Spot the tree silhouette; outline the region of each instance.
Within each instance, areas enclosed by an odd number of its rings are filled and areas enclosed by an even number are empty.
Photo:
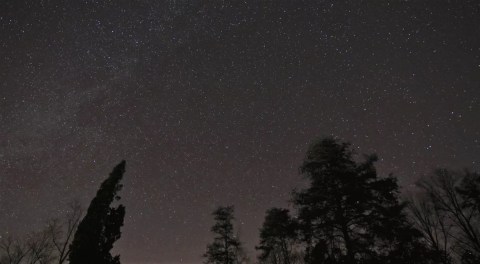
[[[49,233],[45,230],[38,232],[34,232],[30,234],[26,242],[27,250],[27,255],[26,264],[43,264],[50,263],[54,260],[55,256],[53,251],[54,247],[51,241]]]
[[[310,186],[294,195],[294,204],[298,207],[301,238],[305,244],[306,250],[306,263],[428,263],[428,258],[432,257],[420,241],[421,233],[411,226],[404,211],[406,205],[398,200],[398,186],[395,178],[391,177],[383,178],[378,178],[374,164],[378,160],[375,155],[366,156],[364,162],[356,162],[350,144],[328,137],[317,142],[311,146],[301,167],[301,172],[310,181]]]
[[[54,247],[49,234],[47,230],[41,230],[43,231],[29,233],[24,239],[14,238],[8,235],[5,239],[0,237],[0,264],[47,264],[51,263],[55,260]]]
[[[114,199],[119,201],[120,197],[116,193],[121,190],[122,186],[120,182],[125,171],[125,161],[123,161],[115,167],[110,175],[101,185],[94,199],[92,200],[85,216],[80,223],[70,246],[69,264],[120,264],[119,256],[112,257],[110,251],[113,247],[113,243],[120,238],[121,234],[120,229],[123,224],[125,208],[122,204],[115,208],[110,206]]]
[[[53,245],[55,250],[56,256],[55,255],[56,264],[62,264],[66,262],[70,253],[70,248],[69,246],[73,239],[76,230],[81,219],[83,213],[83,209],[78,201],[75,201],[69,204],[69,209],[68,213],[64,217],[64,219],[54,219],[49,222],[47,226],[47,232]]]
[[[17,239],[15,239],[11,236],[6,237],[2,237],[0,240],[0,264],[21,264],[28,254],[28,250],[26,245]]]
[[[0,264],[63,264],[66,260],[69,253],[68,249],[81,216],[82,212],[81,208],[78,203],[71,203],[69,212],[61,218],[49,221],[46,228],[38,232],[30,232],[23,238],[14,238],[10,235],[5,237],[0,236]]]
[[[451,221],[446,213],[433,203],[429,197],[425,195],[420,195],[414,200],[410,201],[409,206],[412,218],[417,228],[422,234],[430,248],[432,250],[442,257],[441,263],[446,264],[452,263],[451,244],[451,238],[452,226]]]
[[[278,208],[272,208],[267,211],[264,223],[260,231],[260,245],[256,249],[261,250],[261,254],[259,257],[260,263],[292,264],[296,262],[298,255],[295,250],[297,235],[297,223],[290,217],[289,210]]]
[[[211,230],[215,235],[213,243],[207,245],[207,250],[204,256],[206,259],[205,263],[212,264],[233,264],[242,263],[244,257],[239,239],[234,234],[233,230],[234,210],[234,206],[225,206],[227,207],[219,206],[213,213],[215,223],[212,227]]]
[[[480,220],[480,174],[467,171],[464,174],[443,169],[440,169],[435,171],[431,178],[421,181],[419,185],[423,190],[428,203],[432,205],[447,221],[446,225],[448,228],[447,236],[453,241],[447,248],[450,250],[449,255],[456,255],[464,264],[480,263],[480,230],[479,226]],[[426,228],[432,229],[435,228],[434,223],[427,223]],[[420,224],[418,218],[415,218],[417,224]]]

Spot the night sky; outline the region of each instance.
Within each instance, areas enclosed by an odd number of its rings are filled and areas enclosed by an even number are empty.
[[[265,210],[273,206],[288,206],[291,190],[304,182],[298,170],[307,147],[317,137],[333,135],[353,143],[359,154],[377,152],[380,158],[378,165],[380,176],[393,172],[405,192],[435,167],[480,169],[480,1],[393,1],[256,1],[131,1],[32,1],[2,0],[0,8],[0,233],[18,234],[41,229],[46,220],[63,214],[71,200],[79,199],[86,208],[102,181],[121,159],[128,160],[121,200],[127,211],[123,233],[115,248],[124,264],[165,263],[198,263],[212,237],[209,230],[213,222],[211,213],[216,206],[234,204],[240,238],[253,260],[256,254],[254,248]]]

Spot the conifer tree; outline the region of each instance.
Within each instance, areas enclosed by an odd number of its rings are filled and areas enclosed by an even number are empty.
[[[204,256],[206,259],[205,263],[210,264],[235,264],[242,263],[244,257],[239,239],[234,234],[233,222],[234,218],[234,206],[225,206],[227,207],[219,206],[213,213],[215,223],[211,230],[215,235],[213,243],[207,245],[207,250]]]
[[[125,208],[122,204],[112,208],[110,203],[121,198],[116,194],[122,187],[121,180],[125,171],[125,161],[123,161],[115,167],[110,175],[101,185],[94,199],[92,200],[85,216],[79,224],[70,248],[69,263],[72,264],[120,264],[119,255],[114,257],[109,253],[113,247],[113,243],[120,238],[121,234],[120,229],[123,223],[125,212]]]
[[[321,140],[311,146],[301,167],[301,172],[310,181],[310,187],[295,194],[294,203],[299,210],[300,233],[306,248],[306,263],[428,263],[428,258],[420,239],[420,234],[408,221],[404,211],[405,205],[398,200],[398,187],[395,177],[378,178],[374,163],[378,160],[375,155],[367,156],[364,162],[357,162],[350,144],[329,137]]]

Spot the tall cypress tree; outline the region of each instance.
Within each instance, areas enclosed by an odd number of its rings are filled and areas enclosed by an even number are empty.
[[[71,252],[69,256],[69,264],[120,264],[119,255],[114,257],[109,253],[113,247],[113,243],[120,238],[121,234],[120,228],[123,224],[125,212],[125,208],[122,204],[116,207],[111,207],[112,201],[121,199],[116,193],[122,189],[121,180],[125,171],[125,161],[123,161],[115,167],[108,178],[102,183],[95,197],[91,202],[86,215],[80,223],[70,246]]]

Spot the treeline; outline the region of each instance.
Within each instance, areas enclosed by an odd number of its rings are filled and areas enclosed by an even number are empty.
[[[294,211],[282,208],[272,208],[267,211],[263,225],[260,230],[257,262],[267,264],[418,264],[452,264],[456,263],[469,264],[480,264],[480,174],[467,171],[459,173],[443,169],[436,171],[429,179],[424,179],[419,183],[420,191],[407,201],[400,199],[400,191],[395,176],[379,177],[375,167],[376,155],[366,156],[359,162],[350,144],[331,138],[324,138],[311,145],[300,168],[301,173],[308,181],[308,188],[293,191],[291,201]],[[214,242],[208,245],[205,257],[206,264],[229,264],[246,263],[246,257],[232,227],[233,206],[219,207],[213,214],[216,222],[211,231],[215,234]]]
[[[300,168],[300,172],[308,182],[307,188],[293,191],[290,201],[293,209],[273,208],[267,210],[264,222],[259,233],[258,255],[255,261],[248,258],[234,229],[234,206],[220,206],[213,213],[215,223],[211,229],[215,239],[207,245],[204,257],[205,264],[238,264],[245,263],[280,264],[395,264],[476,264],[480,263],[480,175],[469,171],[457,172],[444,169],[435,171],[429,178],[423,179],[418,184],[420,191],[406,200],[400,198],[400,191],[395,176],[379,177],[375,167],[376,155],[364,156],[360,161],[349,143],[329,137],[319,140],[311,145]],[[111,206],[121,198],[116,193],[122,189],[120,182],[125,171],[125,161],[118,165],[103,183],[84,215],[78,204],[73,204],[64,219],[50,221],[44,231],[33,233],[23,240],[15,239],[10,236],[0,238],[0,264],[120,264],[120,257],[109,254],[114,242],[120,238],[125,212],[124,205]]]

